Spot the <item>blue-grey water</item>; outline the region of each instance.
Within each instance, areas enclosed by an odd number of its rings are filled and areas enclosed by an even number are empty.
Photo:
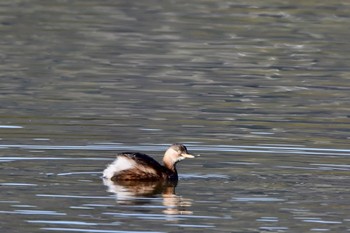
[[[0,232],[81,232],[104,233],[207,232],[350,232],[350,226],[350,106],[350,42],[350,3],[346,1],[276,1],[272,0],[260,1],[159,1],[91,0],[61,1],[18,0],[0,2]],[[106,182],[101,179],[101,172],[117,153],[124,151],[143,151],[160,160],[165,149],[173,142],[185,143],[189,151],[202,156],[192,160],[185,160],[178,165],[180,179],[177,185],[167,186],[155,183],[121,184]]]

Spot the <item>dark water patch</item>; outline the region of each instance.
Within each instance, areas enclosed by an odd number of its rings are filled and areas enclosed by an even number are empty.
[[[230,178],[226,175],[218,174],[182,174],[180,175],[179,176],[180,180],[190,180],[203,179],[207,180],[214,179],[228,179]]]
[[[244,197],[240,198],[234,198],[233,201],[244,202],[248,202],[252,203],[257,202],[282,202],[286,200],[282,199],[281,199],[269,197]]]

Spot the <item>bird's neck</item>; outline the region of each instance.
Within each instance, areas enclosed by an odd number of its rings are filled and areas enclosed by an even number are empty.
[[[177,180],[178,178],[178,176],[176,166],[176,162],[170,157],[165,156],[163,159],[164,166],[167,170],[167,173],[166,171],[169,180]]]
[[[164,167],[165,167],[171,171],[175,173],[177,173],[176,167],[176,163],[175,163],[170,159],[164,158],[163,161]]]
[[[176,163],[178,162],[177,157],[178,152],[177,152],[171,148],[167,150],[164,155],[163,160],[164,167],[167,169],[168,177],[168,178],[173,180],[177,180],[178,176],[176,168]]]

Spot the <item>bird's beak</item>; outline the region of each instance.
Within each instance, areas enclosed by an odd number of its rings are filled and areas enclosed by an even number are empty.
[[[194,158],[200,156],[198,155],[193,155],[185,153],[183,153],[180,155],[184,158]]]

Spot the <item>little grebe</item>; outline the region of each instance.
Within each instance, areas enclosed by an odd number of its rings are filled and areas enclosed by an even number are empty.
[[[112,163],[104,170],[103,174],[103,178],[109,179],[113,181],[127,180],[144,181],[161,180],[178,181],[178,176],[176,168],[176,163],[186,158],[195,158],[195,156],[188,153],[187,149],[184,145],[180,144],[172,144],[166,151],[164,155],[163,160],[164,166],[160,165],[156,160],[145,154],[136,152],[125,152],[117,155],[116,160]]]

